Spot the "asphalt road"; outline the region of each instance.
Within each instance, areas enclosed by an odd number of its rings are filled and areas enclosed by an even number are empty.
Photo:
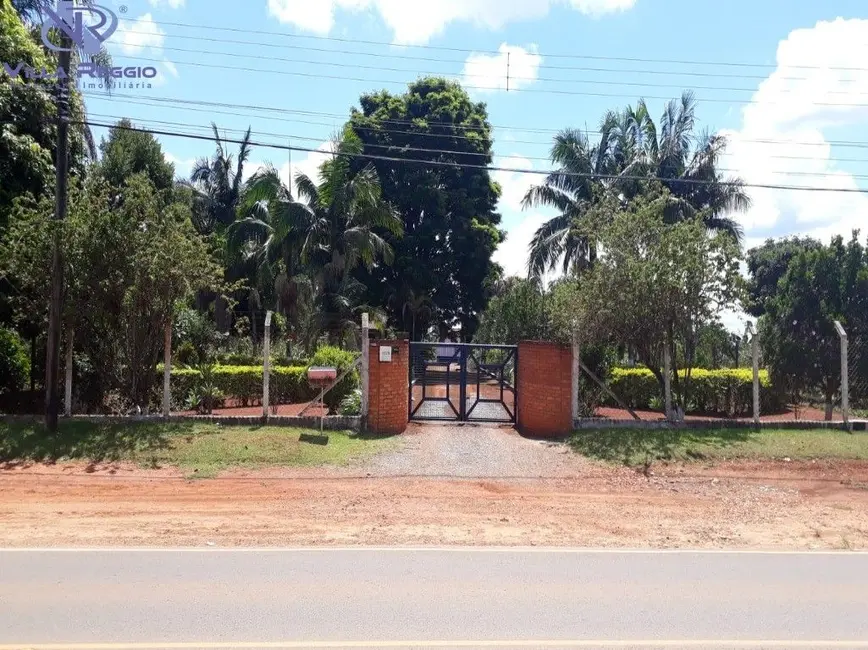
[[[601,552],[550,550],[373,549],[247,550],[186,550],[0,551],[0,648],[53,646],[115,650],[173,646],[177,648],[420,647],[868,647],[868,553],[801,553]]]

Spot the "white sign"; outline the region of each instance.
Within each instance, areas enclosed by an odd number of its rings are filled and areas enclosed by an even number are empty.
[[[381,346],[379,349],[379,362],[392,362],[392,348],[389,346]]]

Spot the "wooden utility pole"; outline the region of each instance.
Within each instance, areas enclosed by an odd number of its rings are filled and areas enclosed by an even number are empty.
[[[59,77],[57,81],[57,141],[56,164],[56,205],[52,247],[51,291],[50,297],[47,340],[45,382],[45,422],[49,431],[56,432],[58,427],[59,405],[60,346],[62,310],[63,271],[64,267],[62,245],[61,226],[66,217],[68,196],[68,132],[69,98],[68,77],[71,67],[71,45],[69,37],[64,34],[61,40],[61,48],[58,59]]]

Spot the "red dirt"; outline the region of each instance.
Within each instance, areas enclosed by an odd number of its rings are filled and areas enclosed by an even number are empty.
[[[39,465],[0,472],[0,546],[133,545],[339,545],[366,544],[541,545],[599,547],[704,548],[868,548],[868,462],[771,463],[725,463],[711,468],[694,465],[659,466],[649,478],[631,470],[590,464],[582,477],[570,479],[508,480],[364,478],[344,470],[291,470],[235,471],[211,480],[187,481],[175,469],[149,470],[125,464],[86,467],[82,464]]]

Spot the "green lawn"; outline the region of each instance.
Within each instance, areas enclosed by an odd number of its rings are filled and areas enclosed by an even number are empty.
[[[41,424],[0,423],[0,464],[68,459],[98,462],[127,460],[146,467],[177,466],[192,476],[209,477],[229,467],[341,465],[351,460],[367,457],[396,445],[396,439],[363,437],[347,432],[326,432],[327,440],[319,438],[318,432],[282,427],[256,426],[227,426],[193,423],[112,423],[98,424],[80,421],[62,421],[58,436],[50,436]]]
[[[868,460],[868,433],[849,433],[839,430],[764,430],[760,431],[732,429],[706,430],[647,430],[613,429],[576,431],[570,441],[574,451],[595,459],[631,465],[662,460],[687,461],[697,460],[789,458],[793,460],[826,459],[843,459]]]

